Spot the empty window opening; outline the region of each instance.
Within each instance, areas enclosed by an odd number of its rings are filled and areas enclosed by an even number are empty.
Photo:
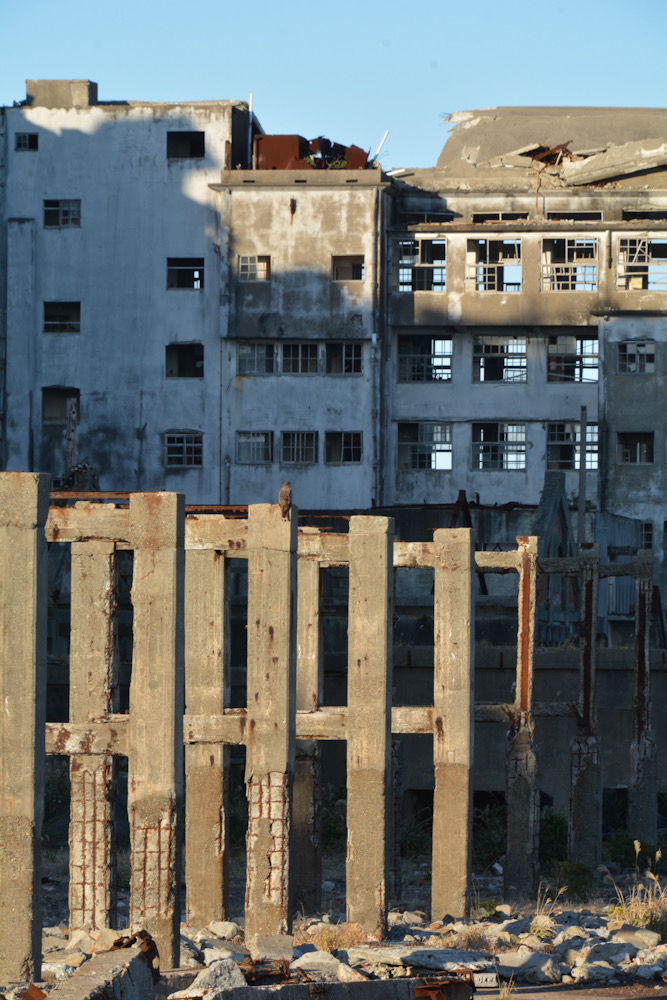
[[[205,133],[202,131],[167,131],[167,159],[203,158],[205,154]]]
[[[654,432],[637,433],[631,432],[617,433],[617,463],[622,464],[652,464],[654,459]]]
[[[273,462],[273,433],[269,431],[236,431],[236,463],[241,464],[267,464]]]
[[[651,342],[626,342],[618,344],[618,373],[625,374],[655,374],[655,344]]]
[[[667,239],[621,238],[619,242],[618,289],[627,291],[644,290],[667,291]]]
[[[203,434],[196,432],[167,432],[165,436],[165,465],[170,468],[180,468],[201,467],[203,463]]]
[[[38,133],[15,133],[15,151],[38,151]]]
[[[524,221],[528,220],[528,212],[501,212],[487,212],[473,213],[472,220],[473,224],[479,224],[506,221]]]
[[[626,209],[622,210],[622,219],[625,221],[638,221],[642,220],[653,221],[667,221],[667,209],[655,207],[646,207],[648,208]]]
[[[406,226],[411,225],[419,225],[423,223],[431,223],[438,224],[451,222],[455,217],[455,212],[432,212],[426,211],[418,212],[414,211],[412,212],[400,211],[398,214],[398,224]]]
[[[273,344],[245,342],[237,344],[237,374],[242,375],[257,375],[272,374],[274,370],[275,349]]]
[[[466,286],[477,291],[516,292],[521,291],[521,240],[468,240],[467,247],[466,276]]]
[[[243,255],[238,257],[238,273],[239,281],[246,282],[267,282],[271,280],[271,257],[266,255],[261,256],[257,255]]]
[[[79,418],[79,389],[68,387],[49,387],[42,389],[42,423],[67,425],[69,419],[77,423]]]
[[[526,425],[522,423],[473,423],[472,428],[473,452],[473,468],[479,470],[501,470],[505,471],[524,470],[526,466]]]
[[[580,470],[580,445],[581,441],[580,426],[579,422],[559,422],[547,424],[547,468],[557,470]],[[598,424],[586,424],[585,458],[585,470],[594,470],[598,469]]]
[[[572,211],[565,209],[561,211],[547,213],[547,217],[548,221],[561,221],[576,222],[601,221],[603,217],[602,211]]]
[[[326,432],[325,439],[325,462],[330,464],[351,463],[360,463],[362,458],[362,433],[357,431]]]
[[[527,343],[525,337],[503,336],[475,336],[473,343],[473,382],[499,381],[506,382],[525,382],[527,378]]]
[[[548,382],[572,381],[577,382],[598,382],[598,340],[597,335],[559,335],[549,336],[548,351]]]
[[[167,289],[191,289],[200,290],[204,288],[204,258],[167,258]]]
[[[653,549],[653,521],[642,521],[640,525],[640,547],[643,549]]]
[[[44,309],[43,332],[48,333],[79,333],[81,325],[80,321],[81,307],[80,302],[59,302],[44,302]]]
[[[286,374],[318,374],[318,344],[310,342],[303,343],[286,343],[282,345],[282,371]]]
[[[395,291],[402,292],[431,291],[446,291],[446,239],[428,239],[416,237],[414,238],[399,238],[394,243],[393,287]]]
[[[364,255],[347,255],[345,256],[332,256],[332,277],[334,281],[364,280]]]
[[[171,344],[166,346],[166,378],[202,378],[204,374],[204,346],[199,343],[187,343],[185,344]]]
[[[597,239],[570,239],[544,239],[542,245],[542,262],[541,285],[542,291],[595,291],[597,287]]]
[[[325,346],[326,374],[362,374],[362,347],[361,343],[327,342]]]
[[[452,442],[451,425],[440,423],[398,423],[398,443],[397,466],[399,470],[429,470],[452,471]]]
[[[317,445],[318,437],[317,432],[301,431],[283,431],[281,442],[281,459],[283,463],[288,464],[300,463],[305,464],[313,464],[317,462]]]
[[[430,336],[401,335],[398,339],[398,382],[409,382],[452,381],[452,371],[453,339]]]
[[[63,228],[80,227],[81,221],[81,202],[79,198],[74,200],[44,200],[44,228]]]

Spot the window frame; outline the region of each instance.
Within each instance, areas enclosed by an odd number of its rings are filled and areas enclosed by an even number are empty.
[[[625,466],[630,465],[652,465],[655,461],[655,439],[654,432],[617,432],[616,464]],[[642,457],[642,448],[646,448],[646,455],[651,457]]]
[[[19,152],[34,152],[39,150],[39,133],[35,132],[17,132],[13,134],[15,139],[14,151]],[[22,141],[25,139],[25,143]]]
[[[628,292],[640,291],[659,292],[667,292],[667,236],[654,236],[641,235],[624,237],[619,237],[617,257],[617,290]],[[662,253],[654,255],[654,248],[662,247]]]
[[[80,228],[81,224],[81,199],[43,199],[43,228],[48,229],[59,229]],[[57,221],[53,222],[47,220],[47,213],[57,213]]]
[[[281,343],[281,361],[280,370],[283,375],[318,375],[320,370],[319,345],[317,341],[289,341]]]
[[[432,383],[451,382],[453,367],[453,336],[441,336],[434,334],[416,334],[399,334],[397,344],[397,372],[396,376],[398,384]],[[429,350],[424,349],[429,342]],[[418,349],[421,343],[423,349]]]
[[[236,357],[237,375],[244,376],[256,376],[275,375],[277,371],[277,355],[276,344],[272,342],[254,341],[238,341],[237,346]],[[248,355],[247,361],[242,358],[241,351],[246,351]],[[261,356],[264,351],[264,357]]]
[[[280,453],[282,465],[316,465],[318,461],[318,431],[288,430],[282,430],[281,435]]]
[[[598,237],[543,237],[541,251],[541,292],[596,292],[598,285]]]
[[[362,282],[365,278],[365,254],[342,254],[342,255],[331,255],[331,280],[334,282]],[[350,274],[342,273],[349,269],[353,272]]]
[[[200,342],[173,342],[165,345],[165,378],[170,379],[204,379],[204,345]],[[170,352],[172,356],[185,355],[190,352],[193,356],[192,358],[194,374],[181,374],[178,372],[170,372]],[[179,363],[183,358],[177,356]]]
[[[166,287],[168,291],[204,291],[205,258],[167,257],[167,282]],[[174,277],[180,277],[186,275],[192,271],[192,283],[183,284],[179,282],[174,282]]]
[[[273,431],[269,430],[262,431],[254,430],[236,430],[235,437],[235,460],[238,465],[267,465],[272,463],[274,458],[274,444]],[[261,457],[257,457],[257,452],[261,452]],[[245,435],[247,441],[241,441]],[[243,454],[247,446],[247,455]]]
[[[46,334],[80,334],[81,330],[81,301],[76,301],[52,300],[50,301],[43,301],[43,322],[42,331]],[[77,307],[71,311],[78,317],[76,318],[65,319],[61,318],[46,318],[50,307],[60,307],[67,307],[65,306]],[[57,313],[57,308],[50,310],[54,313]]]
[[[474,334],[473,339],[473,383],[477,384],[493,382],[500,383],[523,384],[527,382],[527,350],[528,340],[526,336],[519,336],[511,334]],[[502,371],[501,378],[485,378],[487,367],[491,369],[491,365],[485,363],[486,359],[490,360],[502,361]],[[512,360],[519,361],[523,360],[523,364],[512,365]],[[492,348],[498,346],[498,350],[482,350],[486,347]],[[510,350],[514,343],[518,346],[516,351]],[[516,377],[511,377],[513,372]]]
[[[625,341],[617,343],[617,374],[642,375],[655,374],[655,341],[647,339],[642,341]],[[650,345],[650,354],[647,349]],[[634,349],[631,353],[629,349]],[[630,359],[634,356],[634,361]]]
[[[170,430],[164,433],[164,467],[168,470],[182,469],[186,470],[203,467],[203,431]],[[182,461],[170,461],[170,447],[175,448],[181,445]],[[177,453],[172,453],[173,458]]]
[[[358,341],[326,341],[324,347],[324,368],[325,374],[334,376],[361,375],[363,366],[362,357],[362,344]],[[333,370],[334,354],[334,349],[340,348],[340,370]]]
[[[440,421],[399,421],[397,425],[397,454],[396,467],[398,472],[410,471],[441,472],[451,472],[453,468],[453,453],[452,424]]]
[[[238,255],[237,264],[237,276],[240,283],[269,283],[271,280],[271,255],[249,254],[244,255]]]
[[[324,458],[325,464],[334,465],[359,464],[363,461],[362,431],[325,431],[325,443]],[[329,457],[331,451],[334,447],[337,442],[340,457],[335,459]]]
[[[527,442],[526,423],[519,421],[481,421],[472,423],[472,467],[474,471],[505,472],[526,471]],[[483,429],[488,429],[489,437],[485,439]]]
[[[547,469],[561,471],[580,471],[580,421],[549,421],[547,425]],[[599,428],[597,423],[586,423],[585,459],[585,471],[597,471],[599,467]],[[570,451],[570,457],[563,457],[565,448]],[[555,454],[559,454],[557,458],[549,457]]]
[[[596,384],[599,380],[599,339],[596,331],[595,337],[581,336],[577,334],[561,334],[549,335],[547,342],[547,383],[569,383]],[[574,341],[574,351],[565,350],[567,341]],[[594,344],[596,349],[594,355],[590,349],[586,351],[586,345]],[[587,372],[594,373],[595,378],[585,378]],[[566,372],[571,366],[572,376]],[[589,362],[594,358],[595,364]]]
[[[397,293],[413,293],[418,291],[437,292],[445,292],[447,280],[447,237],[422,236],[417,234],[407,234],[393,238],[392,290]],[[433,250],[442,249],[442,255],[438,256]],[[409,246],[413,252],[407,254],[403,251]]]
[[[465,284],[466,291],[509,294],[522,292],[523,284],[522,259],[522,238],[501,238],[497,239],[485,238],[467,238]],[[506,280],[505,269],[518,269],[519,281]]]

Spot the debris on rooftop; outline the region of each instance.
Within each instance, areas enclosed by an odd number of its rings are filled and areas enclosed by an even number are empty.
[[[253,168],[260,170],[346,169],[350,170],[365,169],[368,159],[368,153],[354,145],[346,146],[331,141],[323,136],[308,140],[299,135],[255,135],[253,143]]]

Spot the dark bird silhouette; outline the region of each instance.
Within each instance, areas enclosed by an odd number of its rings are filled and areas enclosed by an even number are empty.
[[[279,493],[278,502],[283,518],[288,518],[291,507],[292,499],[292,492],[289,480],[282,483]]]

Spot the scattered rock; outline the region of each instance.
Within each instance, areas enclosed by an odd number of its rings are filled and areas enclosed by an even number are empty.
[[[232,939],[242,934],[242,929],[238,924],[232,921],[223,921],[213,920],[208,925],[208,929],[213,934],[222,939]]]
[[[197,975],[191,986],[183,990],[171,994],[172,1000],[179,1000],[179,998],[203,998],[203,1000],[215,1000],[223,991],[247,986],[245,978],[235,962],[225,959],[214,963]]]
[[[291,935],[272,935],[254,934],[246,943],[253,961],[279,960],[291,962],[293,958],[293,939]]]

